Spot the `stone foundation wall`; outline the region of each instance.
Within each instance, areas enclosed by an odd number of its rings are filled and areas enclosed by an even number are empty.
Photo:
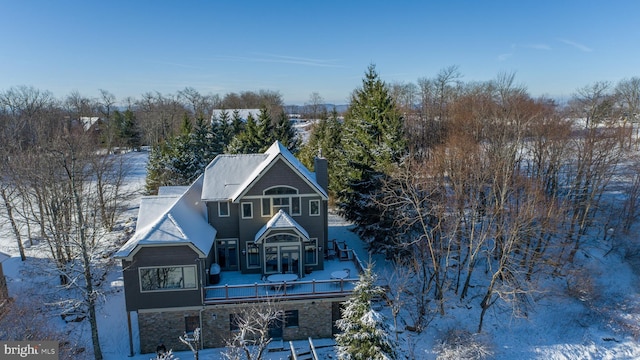
[[[157,345],[162,341],[167,348],[177,351],[188,350],[177,338],[185,332],[185,316],[201,316],[202,330],[201,340],[204,348],[213,348],[224,347],[227,341],[232,335],[230,328],[232,314],[240,314],[244,309],[257,305],[244,303],[246,304],[217,305],[207,306],[203,311],[191,309],[179,311],[145,312],[138,313],[138,323],[140,335],[141,353],[155,352]],[[331,300],[303,300],[274,302],[271,306],[283,311],[298,310],[298,327],[283,327],[283,341],[313,338],[328,338],[332,336],[335,304],[336,299]]]
[[[138,323],[141,353],[146,353],[155,352],[159,343],[164,343],[167,349],[172,349],[175,351],[182,351],[189,350],[188,347],[179,341],[178,337],[184,334],[185,328],[185,317],[190,316],[199,316],[199,310],[184,310],[182,311],[144,312],[138,313]]]

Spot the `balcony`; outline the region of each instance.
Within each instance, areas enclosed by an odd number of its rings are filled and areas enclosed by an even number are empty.
[[[296,281],[284,282],[268,282],[259,274],[242,274],[238,272],[222,272],[221,281],[224,285],[205,286],[203,300],[205,305],[218,304],[239,303],[270,300],[283,300],[332,298],[349,296],[353,291],[363,269],[362,264],[354,251],[347,250],[351,252],[348,257],[348,261],[332,260],[324,260],[325,270],[315,271]]]

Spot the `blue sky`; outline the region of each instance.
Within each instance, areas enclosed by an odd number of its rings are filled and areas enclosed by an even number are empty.
[[[86,96],[97,96],[99,89],[108,90],[120,99],[130,96],[136,98],[146,92],[174,93],[188,86],[206,95],[265,89],[279,91],[287,104],[304,104],[313,92],[319,93],[327,102],[346,104],[353,89],[358,88],[369,64],[373,64],[385,82],[416,82],[421,78],[434,76],[445,67],[457,65],[465,81],[491,80],[501,73],[515,73],[517,82],[526,86],[533,96],[568,97],[578,89],[599,80],[612,82],[640,75],[640,1],[543,0],[533,1],[354,1],[281,1],[277,0],[247,1],[41,0],[0,0],[0,91],[23,84],[50,91],[60,98],[76,90]]]

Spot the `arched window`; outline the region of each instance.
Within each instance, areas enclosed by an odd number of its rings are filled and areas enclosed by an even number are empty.
[[[283,195],[298,194],[298,190],[295,188],[287,186],[276,186],[278,187],[274,187],[264,190],[264,195]]]
[[[298,190],[295,188],[287,186],[277,186],[264,190],[263,194],[264,196],[262,200],[262,216],[268,217],[274,215],[281,209],[291,215],[301,215],[300,198],[298,195]]]

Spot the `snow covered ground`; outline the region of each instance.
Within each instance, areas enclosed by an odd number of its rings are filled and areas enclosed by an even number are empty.
[[[526,318],[514,318],[508,308],[493,306],[487,316],[483,333],[478,335],[474,334],[478,322],[480,298],[472,298],[469,302],[448,308],[444,317],[435,317],[426,330],[419,334],[408,331],[399,333],[401,352],[409,359],[461,358],[464,350],[470,351],[475,349],[453,349],[447,354],[439,344],[452,334],[459,334],[465,341],[491,354],[489,359],[640,359],[640,292],[639,273],[640,255],[626,254],[622,251],[609,251],[611,246],[585,246],[577,257],[575,275],[581,277],[585,287],[569,294],[565,278],[552,278],[542,279],[536,304]],[[15,241],[0,217],[0,249],[13,256],[3,263],[10,294],[18,301],[36,305],[43,317],[67,336],[90,347],[90,331],[87,322],[66,324],[47,306],[47,302],[66,291],[58,288],[55,274],[47,273],[41,244],[27,248],[28,259],[25,263],[20,261]],[[120,265],[115,261],[101,285],[104,296],[100,304],[98,322],[103,353],[106,359],[151,359],[151,354],[138,355],[138,344],[134,341],[136,356],[129,357],[129,344]],[[332,214],[330,225],[330,237],[344,240],[359,253],[364,262],[369,258],[360,241],[350,230],[350,224]],[[128,185],[133,189],[143,190],[147,153],[128,153],[133,168]],[[321,359],[337,358],[331,347],[332,339],[314,339]],[[390,264],[378,256],[371,258],[382,281],[389,272]],[[200,352],[200,359],[221,359],[220,349],[208,349]],[[270,360],[287,359],[289,352],[269,352],[266,357]],[[134,199],[126,215],[133,220],[137,213],[138,199]],[[410,323],[409,308],[400,313],[400,322]],[[633,232],[628,238],[613,237],[619,243],[637,240]],[[175,354],[181,359],[192,359],[190,351]],[[295,346],[300,349],[308,348],[306,341],[295,341]],[[112,236],[114,242],[122,236],[124,229]],[[382,312],[391,320],[389,309],[383,308]]]

